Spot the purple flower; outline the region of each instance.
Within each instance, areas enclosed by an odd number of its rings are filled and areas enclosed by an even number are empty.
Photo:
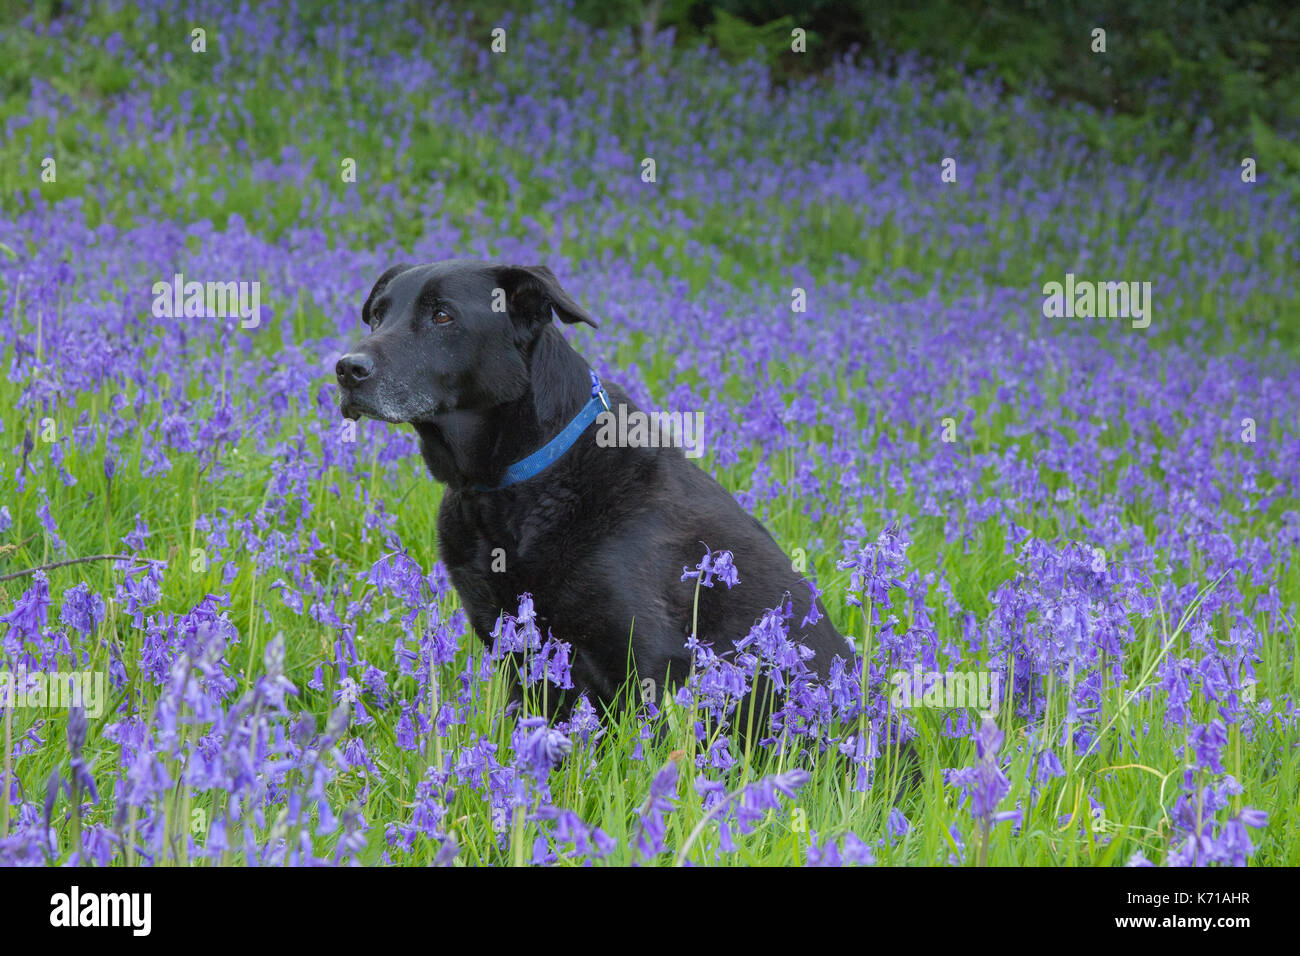
[[[61,622],[77,631],[84,636],[89,636],[104,619],[106,610],[104,601],[91,590],[85,581],[64,592],[60,616]]]
[[[653,777],[648,798],[637,812],[635,846],[643,858],[665,853],[666,816],[673,811],[678,778],[678,768],[675,761],[670,761]]]
[[[8,613],[0,616],[0,623],[9,624],[9,629],[4,639],[5,649],[11,658],[16,658],[20,652],[22,640],[37,640],[46,622],[50,603],[48,581],[44,572],[37,572],[33,577],[33,584],[15,601],[13,609]]]
[[[684,567],[681,579],[683,582],[693,579],[698,579],[699,584],[704,587],[712,587],[715,577],[731,588],[740,583],[732,552],[726,551],[713,552],[706,547],[706,552],[702,560],[694,568]]]
[[[549,726],[547,720],[541,717],[530,717],[520,721],[516,727],[514,748],[518,756],[520,768],[539,780],[544,779],[548,773],[573,751],[572,739],[560,731]]]
[[[146,547],[150,532],[138,513],[135,517],[135,529],[121,539],[128,549],[134,552],[141,551]]]
[[[974,766],[958,770],[944,770],[947,783],[961,787],[961,803],[970,798],[972,816],[986,824],[993,822],[998,805],[1010,789],[1010,782],[998,765],[998,753],[1004,737],[994,720],[985,717],[976,738],[977,759]]]

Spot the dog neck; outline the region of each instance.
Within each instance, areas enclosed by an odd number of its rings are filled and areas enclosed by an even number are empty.
[[[527,354],[528,380],[519,398],[484,409],[454,411],[438,415],[432,421],[414,423],[421,440],[421,451],[432,477],[457,490],[497,484],[508,467],[542,447],[564,428],[591,399],[591,379],[588,365],[554,326],[548,324],[533,340]]]

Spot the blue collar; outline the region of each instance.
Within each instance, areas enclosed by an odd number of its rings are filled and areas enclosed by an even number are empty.
[[[522,482],[539,474],[563,456],[601,412],[610,410],[608,395],[594,371],[589,370],[591,378],[591,399],[577,415],[557,435],[535,452],[508,467],[499,483],[494,486],[476,483],[475,488],[479,491],[495,491]]]

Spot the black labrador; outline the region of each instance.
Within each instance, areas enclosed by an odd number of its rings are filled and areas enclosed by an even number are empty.
[[[834,657],[853,654],[818,602],[820,621],[801,627],[814,598],[810,587],[765,528],[743,510],[726,490],[675,447],[621,447],[598,441],[593,412],[638,411],[624,391],[610,382],[599,388],[588,365],[552,323],[552,313],[567,323],[597,324],[545,267],[500,266],[472,260],[451,260],[419,266],[398,265],[383,272],[361,310],[370,334],[336,363],[342,414],[414,425],[430,474],[446,486],[438,519],[438,549],[477,634],[486,643],[502,610],[514,612],[524,591],[532,593],[538,626],[571,644],[574,690],[606,705],[619,703],[631,679],[654,681],[655,697],[688,675],[696,582],[682,580],[684,568],[694,568],[708,549],[732,552],[741,583],[699,589],[698,634],[720,653],[730,654],[765,610],[792,600],[791,637],[814,652],[808,666],[825,678]]]

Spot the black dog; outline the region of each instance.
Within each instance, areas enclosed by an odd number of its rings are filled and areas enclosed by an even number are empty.
[[[593,388],[594,374],[552,323],[552,311],[566,322],[596,324],[544,267],[507,267],[463,259],[418,266],[398,265],[382,274],[361,310],[371,334],[336,364],[343,416],[414,424],[429,471],[447,486],[438,520],[438,549],[478,635],[486,642],[502,610],[514,611],[523,592],[532,593],[539,628],[571,644],[574,690],[604,704],[613,704],[630,677],[655,680],[656,696],[688,675],[692,658],[684,644],[692,629],[695,582],[682,582],[683,568],[695,568],[707,548],[732,551],[741,583],[699,589],[699,639],[729,656],[765,609],[792,600],[791,636],[815,653],[808,665],[824,678],[834,657],[853,654],[818,602],[821,621],[800,628],[812,601],[812,591],[768,532],[677,447],[600,447],[594,415],[622,404],[636,410],[625,392],[613,384]]]

